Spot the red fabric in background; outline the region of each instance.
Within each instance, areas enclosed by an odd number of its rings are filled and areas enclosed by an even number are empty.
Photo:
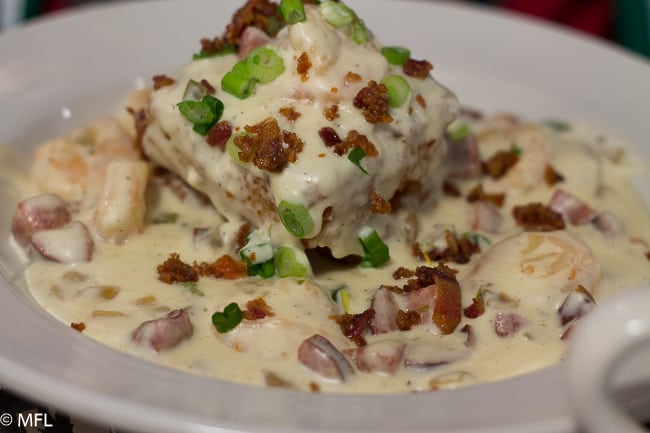
[[[511,10],[555,21],[592,34],[604,37],[611,37],[613,32],[614,11],[613,0],[504,0],[500,5]]]
[[[50,12],[62,9],[68,6],[69,5],[69,1],[65,0],[44,0],[43,5],[43,11],[46,12]]]

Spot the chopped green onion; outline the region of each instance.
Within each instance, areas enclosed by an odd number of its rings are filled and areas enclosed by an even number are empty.
[[[370,227],[364,227],[359,234],[359,239],[362,245],[365,255],[362,260],[361,267],[371,267],[376,268],[389,260],[390,256],[388,247],[382,240],[376,231]]]
[[[402,66],[410,57],[411,53],[409,49],[403,47],[397,46],[387,46],[381,48],[382,55],[386,58],[390,65],[395,65]]]
[[[183,101],[193,100],[194,101],[200,101],[204,96],[208,94],[208,90],[206,86],[196,80],[190,79],[188,83],[184,92]]]
[[[361,161],[366,155],[365,151],[360,147],[357,146],[350,150],[348,154],[348,159],[360,169],[363,173],[368,174],[367,170],[362,167]]]
[[[385,85],[387,89],[389,107],[393,108],[398,108],[404,105],[408,99],[411,93],[411,88],[407,80],[400,75],[388,75],[381,80],[381,83]]]
[[[164,212],[157,214],[151,219],[151,223],[154,224],[172,224],[177,222],[179,215],[178,213],[168,212]]]
[[[278,206],[278,211],[279,217],[282,223],[287,230],[298,239],[304,238],[307,235],[314,229],[314,222],[307,208],[300,204],[292,203],[282,199]]]
[[[219,333],[225,333],[230,331],[236,327],[243,319],[243,314],[238,304],[233,302],[227,305],[222,312],[215,312],[212,316],[212,322],[214,326]]]
[[[324,0],[319,7],[321,12],[326,20],[335,27],[340,27],[353,23],[357,17],[355,13],[348,7],[345,4],[331,0]]]
[[[560,132],[566,132],[570,130],[571,128],[569,123],[560,120],[550,119],[546,121],[545,120],[544,124],[555,131]]]
[[[449,139],[452,141],[459,141],[465,138],[471,134],[471,130],[468,124],[464,123],[462,123],[456,128],[449,133]]]
[[[254,91],[257,80],[252,77],[246,60],[242,60],[237,62],[229,72],[225,74],[221,81],[221,85],[222,89],[240,99],[247,99],[252,93]]]
[[[516,155],[519,156],[522,154],[523,150],[523,149],[514,142],[512,143],[511,144],[511,152]]]
[[[231,135],[231,136],[228,140],[225,147],[228,154],[239,166],[245,167],[246,163],[241,160],[239,156],[239,153],[241,150],[235,142],[235,138],[243,136],[247,134],[243,130]]]
[[[353,40],[356,44],[360,45],[366,42],[372,38],[369,31],[362,20],[358,20],[358,21],[354,23],[351,36]]]
[[[344,313],[348,313],[350,309],[350,295],[348,290],[343,286],[336,289],[332,294],[332,298],[340,307]]]
[[[266,47],[258,47],[250,52],[246,60],[248,69],[251,77],[263,83],[269,83],[283,73],[285,69],[284,63],[282,57],[273,50]]]
[[[284,18],[287,24],[293,24],[307,20],[303,5],[302,0],[281,0],[279,8],[280,8],[280,12]]]
[[[274,260],[275,266],[279,277],[283,278],[288,277],[304,278],[308,276],[309,272],[308,262],[306,256],[303,252],[287,246],[283,246],[277,249]],[[306,266],[303,262],[307,262]]]
[[[198,287],[196,282],[182,282],[181,284],[184,288],[188,289],[191,293],[197,296],[204,297],[205,295]]]
[[[223,113],[224,107],[223,103],[212,95],[206,94],[200,101],[192,100],[185,100],[177,104],[180,113],[189,121],[193,124],[193,130],[201,135],[206,135],[210,128],[219,121]]]
[[[236,52],[236,47],[232,44],[225,43],[220,49],[216,51],[212,51],[202,50],[197,53],[193,53],[192,60],[197,60],[219,56],[234,53]]]
[[[276,271],[275,266],[273,259],[262,263],[261,263],[250,266],[247,267],[247,271],[249,276],[259,276],[262,278],[266,279],[270,278],[274,276]]]
[[[240,253],[241,258],[249,265],[254,265],[269,261],[273,258],[273,250],[269,234],[264,230],[254,230],[247,238],[247,243],[241,248]]]

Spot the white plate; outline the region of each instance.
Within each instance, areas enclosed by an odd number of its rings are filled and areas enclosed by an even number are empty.
[[[3,265],[4,280],[0,282],[0,382],[38,400],[97,421],[148,432],[361,432],[572,432],[575,428],[567,401],[562,368],[558,366],[510,380],[453,391],[387,396],[318,395],[284,390],[255,388],[226,383],[155,366],[99,345],[47,315],[8,282],[17,274],[12,262]],[[650,115],[650,66],[645,62],[604,44],[529,20],[461,5],[407,1],[355,1],[349,1],[383,43],[411,47],[414,57],[428,59],[435,65],[434,76],[456,91],[463,103],[488,110],[515,111],[536,120],[548,116],[596,123],[635,143],[647,143],[638,149],[648,158],[647,134]],[[64,132],[94,116],[113,111],[119,100],[138,83],[158,73],[170,73],[199,49],[199,37],[219,35],[240,1],[179,1],[124,3],[55,17],[0,35],[0,141],[27,153],[40,140]],[[14,197],[3,191],[0,224],[3,238],[8,236],[8,223]],[[0,255],[7,262],[6,245]]]

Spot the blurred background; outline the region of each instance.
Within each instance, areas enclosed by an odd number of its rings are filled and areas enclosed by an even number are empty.
[[[559,23],[573,28],[617,43],[628,49],[650,58],[650,0],[455,0],[479,3],[534,16]],[[127,1],[125,0],[0,0],[0,30],[29,20],[40,15],[57,12],[68,8],[91,3],[106,3],[112,1]]]
[[[420,0],[424,1],[462,1],[478,3],[534,16],[559,23],[613,42],[650,59],[650,0]],[[0,30],[28,21],[38,16],[53,13],[84,4],[95,3],[107,3],[111,1],[143,1],[141,0],[0,0]]]

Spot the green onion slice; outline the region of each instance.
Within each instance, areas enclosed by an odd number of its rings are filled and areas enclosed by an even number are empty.
[[[356,44],[360,45],[366,42],[372,38],[369,31],[362,20],[357,20],[354,24],[352,28],[351,35],[352,39]]]
[[[282,57],[273,50],[266,47],[258,47],[249,53],[246,60],[248,70],[251,77],[263,83],[269,83],[283,73],[285,69],[284,63]]]
[[[350,295],[348,290],[343,286],[336,289],[332,294],[332,299],[337,303],[344,313],[348,313],[350,309]]]
[[[341,27],[353,23],[357,18],[355,13],[348,7],[345,4],[331,0],[324,0],[319,7],[321,12],[326,20],[335,27]]]
[[[275,276],[276,271],[274,261],[273,259],[272,259],[265,262],[257,264],[252,265],[248,265],[247,272],[249,276],[259,276],[262,278],[267,279]]]
[[[200,101],[204,96],[208,94],[208,89],[201,83],[193,79],[190,79],[185,89],[183,97],[183,101],[193,100],[194,101]]]
[[[381,48],[381,53],[387,60],[391,65],[395,65],[402,66],[410,57],[411,53],[409,49],[403,47],[397,46],[388,46]]]
[[[289,202],[283,199],[278,206],[278,212],[280,220],[286,229],[294,236],[299,239],[303,238],[310,233],[311,233],[314,228],[314,222],[307,208],[303,205]]]
[[[304,278],[308,276],[309,272],[309,265],[305,253],[288,246],[282,246],[277,249],[274,260],[275,266],[279,277],[283,278],[288,277]]]
[[[239,153],[241,150],[235,142],[235,138],[243,136],[247,133],[243,131],[239,131],[239,132],[232,134],[228,140],[225,147],[228,154],[239,166],[245,167],[246,163],[241,160],[239,156]]]
[[[189,121],[193,124],[193,130],[201,135],[206,135],[210,128],[219,121],[223,113],[224,105],[220,100],[206,93],[200,101],[192,100],[185,100],[177,104],[180,113]]]
[[[246,60],[238,61],[229,72],[225,74],[221,81],[221,85],[222,89],[240,99],[246,99],[253,93],[257,80],[252,77]]]
[[[461,140],[465,138],[471,134],[471,130],[468,124],[464,123],[462,123],[457,127],[449,133],[449,139],[452,141],[457,141]]]
[[[365,255],[362,260],[361,267],[370,267],[377,268],[390,259],[389,247],[384,243],[376,231],[370,227],[364,227],[359,234],[359,239],[362,245]]]
[[[287,24],[293,24],[307,20],[303,5],[302,0],[281,0],[280,3],[279,9]]]
[[[357,146],[350,150],[348,154],[348,160],[349,160],[357,166],[363,173],[368,174],[367,170],[362,167],[361,162],[361,161],[366,155],[365,151],[360,147]]]
[[[398,108],[404,105],[407,101],[411,93],[411,88],[407,80],[400,75],[388,75],[381,80],[381,83],[385,85],[387,89],[389,107],[394,108]]]
[[[204,297],[205,295],[198,287],[197,283],[195,282],[189,281],[191,282],[182,282],[181,285],[188,290],[194,295],[201,297]]]
[[[238,304],[233,302],[227,305],[222,312],[215,312],[212,316],[212,322],[214,326],[219,333],[225,333],[230,331],[236,327],[243,319],[243,314]]]

